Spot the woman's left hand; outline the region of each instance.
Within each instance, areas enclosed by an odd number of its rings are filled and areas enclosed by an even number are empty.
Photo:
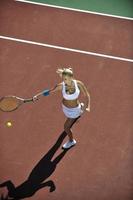
[[[90,107],[87,107],[85,110],[88,112],[90,112]]]

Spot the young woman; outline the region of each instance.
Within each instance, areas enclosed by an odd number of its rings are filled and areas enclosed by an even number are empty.
[[[41,92],[40,94],[33,97],[33,100],[37,100],[39,96],[43,96],[42,95],[46,96],[53,93],[57,91],[62,91],[63,98],[62,101],[62,108],[64,113],[67,118],[64,125],[64,129],[67,134],[69,138],[68,142],[66,142],[63,146],[64,149],[67,149],[75,145],[76,144],[76,140],[73,137],[72,131],[71,129],[74,124],[81,116],[84,111],[86,111],[90,112],[90,97],[89,93],[83,82],[74,79],[73,72],[72,68],[65,68],[61,69],[58,69],[56,72],[58,73],[62,80],[62,82],[58,84],[53,88],[49,90]],[[80,104],[79,98],[80,92],[84,92],[83,93],[86,98],[85,104],[81,103]]]

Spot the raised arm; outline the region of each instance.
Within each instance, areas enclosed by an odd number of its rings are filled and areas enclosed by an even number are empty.
[[[60,83],[54,86],[54,87],[50,89],[50,93],[53,93],[57,91],[61,91],[62,89],[62,83]]]
[[[44,96],[48,96],[53,93],[57,91],[61,91],[62,87],[62,84],[60,83],[54,86],[54,87],[50,89],[46,89],[43,91],[35,95],[33,98],[34,101],[39,99],[40,97]]]
[[[79,81],[77,81],[78,85],[80,89],[83,93],[86,98],[86,102],[84,103],[86,103],[85,108],[86,106],[86,110],[90,112],[90,95],[86,87],[83,82]]]

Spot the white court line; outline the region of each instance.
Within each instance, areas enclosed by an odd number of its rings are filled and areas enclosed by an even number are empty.
[[[95,56],[100,57],[112,59],[123,61],[129,62],[133,62],[133,59],[128,59],[126,58],[113,56],[109,55],[103,54],[92,52],[82,50],[70,48],[68,48],[60,46],[52,45],[44,43],[36,42],[27,40],[21,39],[11,37],[1,36],[0,34],[0,39],[2,39],[14,41],[23,43],[28,44],[36,45],[44,47],[52,48],[66,51],[78,53],[82,54]]]
[[[103,16],[116,18],[121,19],[129,20],[133,20],[133,18],[127,17],[116,15],[107,14],[96,12],[90,11],[79,9],[72,8],[60,6],[53,5],[51,4],[47,4],[30,1],[22,0],[16,0],[14,1],[19,2],[31,4],[43,6],[50,7],[54,8],[67,10],[72,11],[80,12],[85,13],[98,15]]]

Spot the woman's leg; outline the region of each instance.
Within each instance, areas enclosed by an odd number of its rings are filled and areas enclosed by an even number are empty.
[[[67,118],[67,119],[64,125],[64,129],[68,136],[70,141],[73,141],[73,135],[71,129],[74,124],[80,117],[76,118],[72,119],[74,118]]]

